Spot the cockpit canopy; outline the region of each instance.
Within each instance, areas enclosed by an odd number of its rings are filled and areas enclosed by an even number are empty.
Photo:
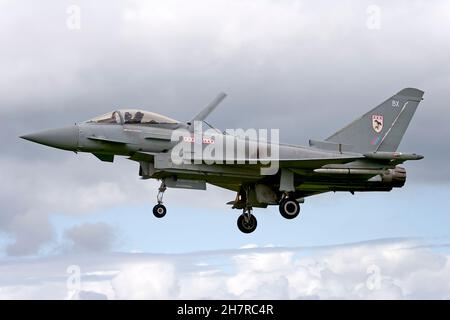
[[[176,124],[180,122],[165,116],[155,113],[142,110],[128,109],[121,109],[91,119],[87,121],[87,123],[110,124],[141,124],[145,125],[150,124]]]

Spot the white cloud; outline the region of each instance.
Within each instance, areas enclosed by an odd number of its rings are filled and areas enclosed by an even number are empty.
[[[167,263],[163,261],[157,261],[153,262],[149,261],[149,262],[126,264],[121,267],[122,268],[120,272],[111,282],[115,292],[115,298],[122,299],[166,299],[176,297],[178,296],[178,292],[177,275],[175,271],[175,267],[173,263]]]
[[[427,299],[450,299],[450,255],[424,247],[413,249],[416,242],[392,240],[371,242],[321,248],[256,248],[176,255],[126,254],[109,254],[73,256],[63,256],[47,259],[4,262],[0,264],[0,298],[48,298],[65,299],[67,295],[65,270],[69,264],[79,264],[81,271],[81,285],[78,298],[141,299],[231,299],[404,299],[422,298]]]

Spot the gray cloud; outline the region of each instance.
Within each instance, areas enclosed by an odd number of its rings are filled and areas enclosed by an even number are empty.
[[[105,167],[103,172],[89,166],[82,167],[83,157],[76,159],[69,158],[62,162],[46,161],[16,161],[1,159],[0,164],[10,170],[2,172],[2,184],[0,184],[0,201],[2,205],[2,213],[0,217],[0,231],[4,231],[11,236],[5,252],[11,255],[20,255],[38,253],[44,244],[53,244],[55,232],[49,221],[49,214],[62,213],[70,215],[79,214],[87,214],[103,208],[108,208],[127,201],[128,188],[136,188],[133,193],[140,199],[144,198],[146,187],[131,184],[137,180],[127,180],[127,176],[132,174],[125,168],[122,173],[111,177],[109,168]],[[90,157],[86,157],[84,161],[91,161]],[[115,167],[120,167],[120,161]]]
[[[117,230],[109,224],[100,222],[98,223],[86,223],[67,229],[64,233],[65,237],[71,242],[72,250],[77,252],[90,251],[99,252],[110,251],[117,240]]]
[[[52,226],[49,222],[48,217],[39,213],[38,211],[20,212],[15,212],[13,210],[8,213],[12,214],[11,220],[1,226],[14,237],[13,241],[7,245],[6,250],[7,254],[12,255],[24,255],[37,253],[41,247],[42,244],[52,241],[54,236],[54,231]]]
[[[46,245],[57,247],[54,229],[49,220],[50,214],[62,214],[70,216],[79,215],[86,215],[101,210],[120,206],[127,203],[151,203],[148,195],[156,195],[158,182],[139,180],[137,173],[137,164],[124,160],[119,160],[109,165],[100,162],[92,155],[77,155],[71,154],[64,156],[64,152],[60,160],[39,160],[31,163],[25,160],[0,159],[0,168],[9,170],[2,171],[2,182],[0,186],[0,202],[2,206],[0,217],[0,231],[4,232],[10,236],[5,249],[8,255],[24,255],[36,253]],[[201,206],[216,209],[224,207],[225,198],[232,197],[228,191],[210,188],[212,193],[208,195],[210,202],[205,203],[200,193],[195,197],[180,190],[171,190],[166,199],[176,199],[182,203],[189,203],[194,206]],[[95,246],[96,241],[102,242],[102,238],[90,237],[89,231],[85,236],[87,242],[92,241],[91,245]],[[92,230],[83,228],[78,231],[87,231]],[[101,233],[101,229],[93,229]],[[100,228],[105,225],[96,225]]]
[[[439,163],[438,153],[432,139],[440,141],[449,133],[445,122],[449,67],[446,62],[450,49],[443,30],[448,29],[450,11],[445,1],[426,4],[418,1],[393,3],[381,2],[381,29],[377,31],[366,29],[368,2],[349,2],[348,7],[327,2],[271,1],[216,1],[216,6],[205,6],[204,0],[195,0],[188,9],[177,0],[165,2],[113,1],[103,6],[80,1],[82,30],[70,31],[65,27],[66,5],[50,2],[32,6],[32,11],[12,2],[4,4],[5,35],[16,45],[4,48],[5,56],[0,63],[4,72],[0,94],[1,112],[7,123],[1,136],[5,143],[13,141],[15,154],[24,156],[29,149],[24,143],[15,141],[18,134],[82,120],[121,106],[137,106],[164,113],[181,120],[188,119],[219,90],[229,91],[230,97],[210,120],[221,127],[283,127],[282,138],[293,143],[306,143],[309,137],[325,137],[403,87],[416,86],[426,90],[425,100],[406,137],[402,147],[427,154],[428,166]],[[49,158],[48,152],[39,151],[40,156]],[[419,16],[420,20],[406,18]],[[20,31],[21,37],[14,36]]]
[[[450,114],[446,104],[450,82],[448,58],[450,47],[445,30],[450,30],[450,5],[445,1],[426,3],[419,1],[379,2],[381,13],[381,29],[376,31],[366,27],[368,1],[350,1],[344,5],[327,1],[234,1],[216,0],[213,7],[207,0],[193,0],[188,7],[182,0],[160,1],[131,1],[77,2],[81,10],[81,31],[72,31],[66,28],[67,6],[73,2],[33,1],[20,2],[0,1],[1,70],[0,81],[0,142],[2,146],[0,200],[3,206],[0,218],[0,230],[12,237],[7,250],[9,254],[30,254],[54,240],[54,231],[48,220],[49,213],[80,214],[128,201],[130,196],[144,200],[154,184],[140,191],[141,184],[129,178],[138,175],[134,164],[114,163],[115,177],[110,176],[111,167],[96,160],[34,145],[18,139],[20,134],[80,121],[121,106],[135,106],[163,113],[180,120],[188,119],[219,91],[226,90],[230,95],[209,121],[220,128],[241,127],[282,128],[281,139],[289,143],[306,144],[308,138],[323,138],[402,88],[410,85],[426,90],[425,98],[401,146],[402,150],[425,154],[425,160],[407,165],[419,183],[449,183],[450,171],[444,160],[450,158],[450,148],[443,147],[450,132],[447,122]],[[220,204],[229,199],[217,192]],[[74,207],[72,199],[81,199]]]

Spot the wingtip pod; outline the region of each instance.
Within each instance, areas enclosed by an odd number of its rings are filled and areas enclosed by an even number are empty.
[[[402,96],[407,97],[411,99],[419,101],[423,99],[424,91],[420,90],[416,88],[405,88],[403,89],[397,93],[398,96]]]
[[[412,154],[408,153],[392,152],[371,152],[369,153],[365,153],[364,156],[369,159],[380,160],[400,160],[404,161],[413,160],[420,160],[424,158],[424,156],[422,155],[417,154],[413,153]]]

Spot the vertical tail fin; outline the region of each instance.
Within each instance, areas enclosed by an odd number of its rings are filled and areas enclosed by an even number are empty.
[[[422,98],[424,92],[414,88],[405,88],[379,105],[334,134],[325,140],[330,142],[351,145],[353,151],[362,153],[367,152],[386,151],[391,152],[396,151],[407,128]]]

